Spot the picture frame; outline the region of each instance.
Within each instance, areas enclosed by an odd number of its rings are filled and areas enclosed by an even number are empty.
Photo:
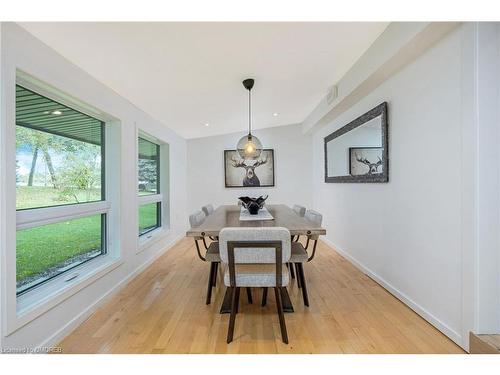
[[[383,102],[332,133],[328,135],[324,138],[324,183],[387,183],[389,180],[389,135],[388,112],[388,106],[387,102]],[[380,145],[375,146],[382,149],[382,173],[358,175],[349,174],[351,169],[349,147],[360,147],[365,149],[358,143],[344,146],[345,148],[340,150],[340,154],[333,155],[329,150],[329,146],[333,145],[364,126],[367,126],[374,121],[379,121],[380,133]],[[336,165],[345,170],[341,173],[331,173],[331,168]]]
[[[274,149],[263,149],[260,157],[256,160],[245,160],[241,158],[236,150],[224,150],[224,180],[226,188],[248,188],[271,187],[275,187],[274,160]]]
[[[383,154],[383,147],[349,147],[349,174],[352,176],[379,175],[383,174],[383,168],[384,166],[382,162]]]

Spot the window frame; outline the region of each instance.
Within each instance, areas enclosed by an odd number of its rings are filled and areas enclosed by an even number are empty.
[[[137,210],[138,226],[137,224],[138,236],[140,243],[143,243],[152,237],[153,232],[159,231],[163,229],[163,213],[164,209],[162,189],[163,189],[162,177],[163,177],[161,172],[162,144],[159,140],[141,131],[139,131],[136,138],[137,150],[137,157],[136,166],[137,172],[136,176],[137,190],[137,200],[138,198]],[[156,194],[151,194],[139,195],[139,146],[140,138],[155,145],[157,154],[156,161]],[[139,208],[143,205],[157,203],[157,221],[158,225],[140,234],[139,223]]]
[[[107,252],[107,245],[106,241],[107,235],[107,216],[105,212],[101,213],[91,214],[90,216],[100,216],[101,228],[100,227],[101,235],[101,252],[91,258],[86,259],[76,263],[68,267],[62,272],[51,276],[33,285],[30,285],[24,288],[25,289],[18,290],[16,284],[16,293],[17,297],[19,297],[34,290],[55,279],[61,277],[67,279],[72,276],[65,276],[79,267],[87,263],[91,262],[97,258],[104,256]],[[66,221],[76,220],[88,217],[90,215],[84,215],[71,218],[66,218],[61,221],[54,221],[56,222],[41,225],[37,225],[23,229],[37,228],[41,227],[45,225],[55,224]],[[16,237],[18,232],[20,230],[16,230]],[[16,250],[17,253],[17,247]]]
[[[1,313],[5,317],[4,334],[9,335],[120,266],[124,262],[120,247],[121,230],[120,225],[120,205],[121,187],[117,184],[121,179],[121,168],[107,169],[104,182],[107,207],[106,234],[107,253],[75,267],[72,273],[77,275],[66,281],[68,273],[62,274],[22,295],[17,296],[16,267],[16,238],[17,224],[16,220],[5,220],[9,217],[17,219],[16,197],[16,84],[20,85],[99,120],[105,123],[106,151],[102,161],[106,165],[122,165],[121,142],[113,141],[121,139],[121,120],[65,93],[63,85],[58,88],[46,83],[13,65],[11,65],[15,74],[6,76],[3,82],[4,94],[2,98],[0,111],[3,111],[2,121],[5,125],[0,128],[0,141],[2,148],[1,170],[6,183],[0,187],[2,211],[2,229],[1,244],[5,249],[4,261],[0,271],[3,275],[1,284],[3,299],[1,306]],[[54,207],[41,207],[45,209],[64,209],[65,205]],[[91,204],[103,204],[102,200]]]
[[[155,204],[156,206],[156,221],[157,225],[141,233],[140,230],[140,226],[138,230],[139,232],[139,238],[140,238],[150,233],[162,228],[162,202],[161,200],[159,201],[155,201],[147,203],[140,203],[138,207],[138,210],[143,206],[151,204]],[[139,223],[140,225],[140,217],[138,217]],[[138,212],[138,215],[140,215],[140,212]]]
[[[100,121],[101,135],[101,143],[100,148],[101,156],[101,195],[100,200],[94,201],[47,206],[34,207],[17,209],[17,191],[16,194],[16,239],[18,231],[62,222],[101,214],[101,253],[97,256],[69,267],[59,274],[54,275],[47,279],[43,280],[24,289],[18,290],[16,285],[16,296],[18,297],[31,291],[59,277],[63,277],[69,272],[85,263],[91,262],[97,258],[106,255],[109,245],[107,241],[108,233],[108,216],[111,206],[107,200],[106,180],[107,176],[106,169],[106,127],[105,122],[79,110],[71,105],[60,103],[60,101],[44,93],[37,87],[32,87],[16,80],[16,87],[20,86],[30,91],[76,111]],[[16,136],[17,138],[17,127],[23,125],[17,125],[17,119],[15,123]],[[43,132],[43,130],[33,129],[37,131]],[[17,269],[16,271],[16,283],[17,285]],[[64,137],[63,133],[57,135]],[[17,242],[16,244],[16,257],[17,255]]]

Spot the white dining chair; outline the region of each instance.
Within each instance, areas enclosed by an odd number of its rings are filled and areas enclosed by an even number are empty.
[[[283,343],[288,344],[288,340],[281,296],[282,290],[289,282],[289,275],[285,264],[289,261],[291,254],[291,238],[288,229],[280,227],[254,228],[237,228],[224,228],[219,232],[221,261],[227,265],[224,275],[224,282],[231,292],[231,311],[227,337],[227,343],[231,342],[233,338],[236,314],[238,310],[240,287],[248,287],[273,287],[275,291],[276,301]]]
[[[214,212],[214,208],[212,204],[208,204],[204,206],[203,205],[202,210],[207,217],[211,215]],[[218,241],[218,237],[209,236],[209,238],[213,241]]]
[[[295,204],[292,208],[295,213],[301,217],[303,217],[304,216],[306,211],[306,207],[299,205]],[[293,266],[293,264],[287,264],[287,265],[289,268],[292,279],[295,279],[295,274]],[[296,235],[291,237],[292,243],[293,241],[297,242],[299,241],[300,235]]]
[[[309,262],[314,258],[319,238],[319,235],[308,235],[305,247],[299,242],[292,242],[291,248],[290,269],[294,264],[297,275],[297,286],[302,289],[303,301],[305,306],[309,306],[307,286],[304,273],[303,264]],[[322,222],[322,215],[314,210],[307,210],[304,216],[307,220],[309,220],[318,226],[321,226]],[[311,255],[308,254],[308,250],[310,241],[314,241],[314,243]]]
[[[214,208],[212,204],[208,204],[204,206],[203,205],[202,210],[205,214],[207,216],[211,215],[214,211]]]
[[[297,214],[302,217],[304,216],[306,211],[306,207],[298,205],[294,205],[293,207],[293,211]]]
[[[219,251],[219,243],[216,241],[211,242],[208,246],[204,237],[200,236],[201,237],[194,237],[196,247],[198,256],[201,260],[206,262],[210,262],[210,270],[207,288],[206,303],[207,305],[211,303],[212,288],[216,286],[217,272],[219,263],[221,262]],[[206,216],[204,212],[198,210],[189,216],[189,220],[191,227],[195,228],[201,225],[205,220]],[[198,241],[202,241],[203,245],[205,249],[205,254],[203,255]]]

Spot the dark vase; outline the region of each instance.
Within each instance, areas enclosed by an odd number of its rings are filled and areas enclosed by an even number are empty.
[[[243,197],[239,197],[239,199],[242,203],[243,207],[247,209],[251,215],[257,215],[260,209],[264,207],[265,201],[268,197],[268,195],[264,196],[266,197],[261,196],[257,198]]]

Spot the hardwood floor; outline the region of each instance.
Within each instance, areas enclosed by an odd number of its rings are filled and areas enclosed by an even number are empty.
[[[192,239],[185,238],[109,300],[59,344],[64,353],[465,353],[459,347],[401,302],[322,242],[318,244],[316,258],[304,268],[309,291],[310,307],[304,308],[300,291],[294,280],[288,289],[296,312],[285,315],[289,339],[288,346],[282,343],[273,292],[269,293],[267,306],[260,307],[261,290],[254,290],[254,303],[249,305],[244,294],[240,300],[240,308],[237,316],[233,343],[226,344],[229,314],[222,315],[218,313],[224,293],[220,271],[217,277],[217,287],[213,292],[211,305],[205,305],[206,284],[210,265],[199,260]]]

